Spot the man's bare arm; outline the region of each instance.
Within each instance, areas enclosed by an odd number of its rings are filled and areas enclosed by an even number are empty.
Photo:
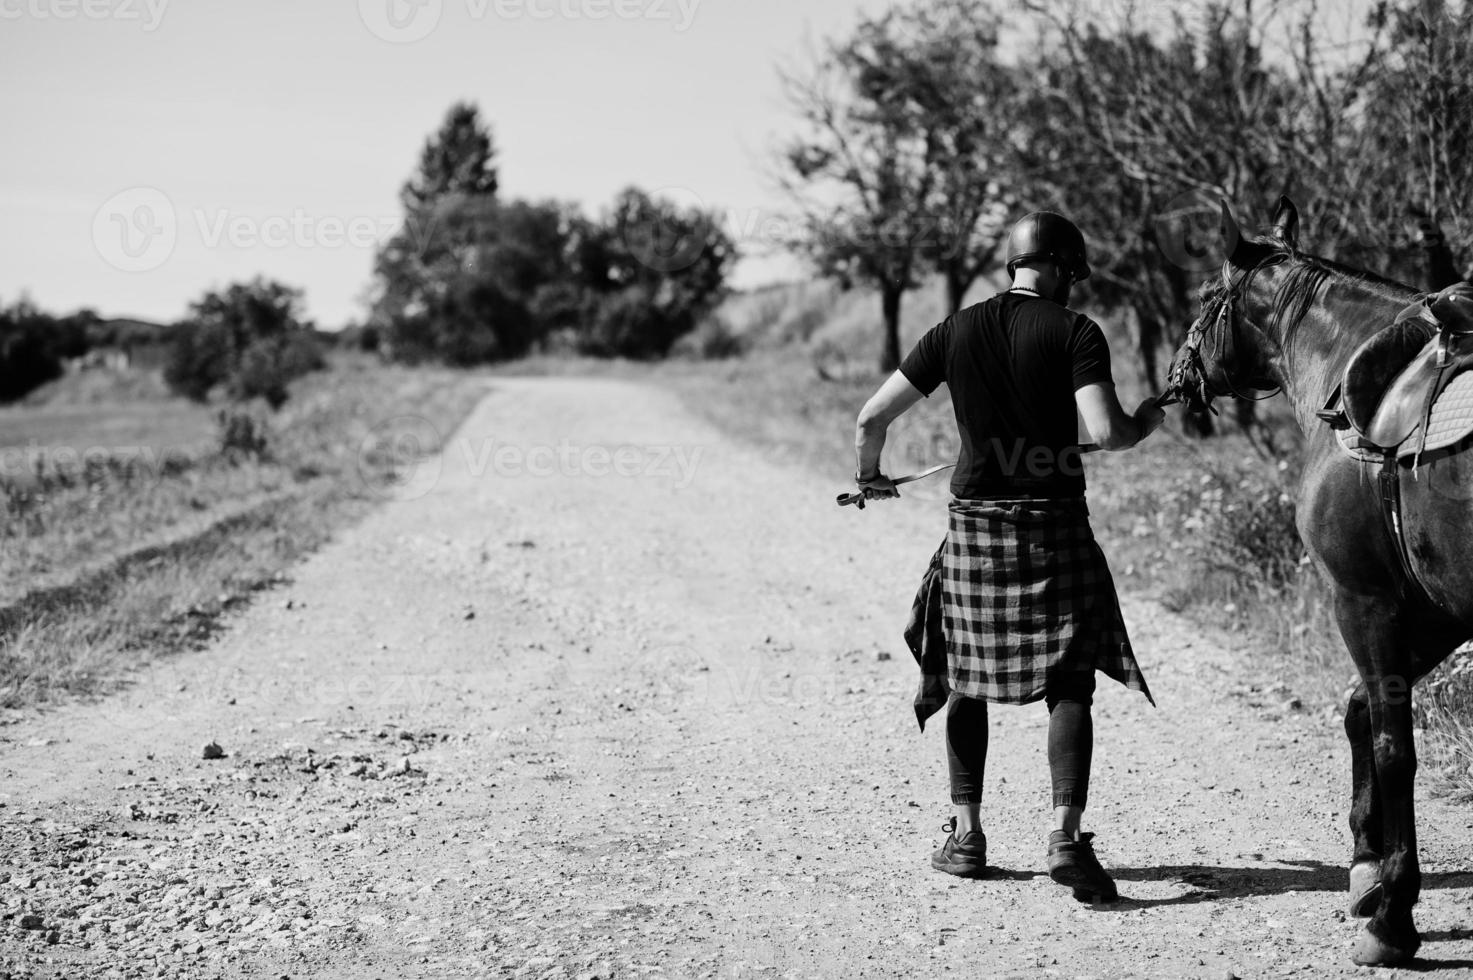
[[[1091,440],[1105,450],[1114,451],[1129,449],[1141,442],[1165,420],[1164,412],[1158,407],[1154,398],[1147,398],[1132,415],[1125,414],[1113,384],[1097,383],[1078,388],[1075,393],[1076,407]]]
[[[857,477],[869,477],[877,475],[888,426],[925,396],[901,372],[895,371],[861,409],[856,428]]]

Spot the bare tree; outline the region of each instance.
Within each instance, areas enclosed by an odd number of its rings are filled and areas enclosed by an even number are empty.
[[[904,46],[907,40],[893,11],[881,17],[862,21],[850,39],[825,41],[810,72],[783,71],[782,79],[787,100],[809,129],[783,149],[782,185],[801,212],[801,233],[793,244],[812,258],[820,273],[849,282],[872,282],[881,293],[884,334],[880,362],[881,371],[892,371],[900,361],[899,322],[902,299],[924,258],[930,226],[929,213],[937,178],[938,139],[917,110]]]
[[[912,43],[902,48],[905,69],[912,77],[910,88],[918,112],[934,134],[936,176],[929,210],[935,230],[927,255],[930,266],[943,276],[949,312],[958,311],[971,285],[997,261],[1012,216],[1022,202],[1016,193],[1018,156],[1013,140],[1017,127],[1023,81],[1016,68],[1000,59],[998,26],[1006,19],[991,0],[933,0],[899,14]]]
[[[1054,4],[1034,8],[1055,29],[1031,118],[1036,120],[1029,171],[1036,193],[1077,216],[1088,229],[1099,258],[1091,288],[1105,303],[1133,311],[1142,372],[1153,388],[1161,381],[1159,352],[1163,342],[1173,342],[1194,314],[1196,285],[1222,258],[1203,246],[1216,240],[1201,233],[1219,197],[1248,202],[1267,201],[1290,189],[1293,174],[1285,166],[1284,145],[1292,141],[1294,87],[1284,70],[1270,65],[1264,57],[1264,23],[1245,0],[1238,9],[1215,3],[1196,10],[1194,19],[1179,10],[1163,23],[1139,23],[1134,5],[1061,12]]]
[[[1385,31],[1364,90],[1366,110],[1357,145],[1375,170],[1368,197],[1375,229],[1363,229],[1366,238],[1375,233],[1391,252],[1385,257],[1390,269],[1409,279],[1448,279],[1473,256],[1473,5],[1442,0],[1418,0],[1379,7],[1372,22]]]

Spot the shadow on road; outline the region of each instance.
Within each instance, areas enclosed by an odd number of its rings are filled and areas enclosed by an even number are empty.
[[[1463,959],[1449,959],[1443,960],[1431,959],[1421,956],[1410,963],[1397,968],[1408,972],[1429,973],[1455,969],[1468,969],[1473,966],[1473,960]]]
[[[1122,892],[1128,892],[1127,882],[1172,881],[1188,886],[1193,890],[1181,895],[1164,899],[1131,899],[1127,893],[1117,907],[1132,909],[1168,905],[1193,904],[1225,898],[1272,895],[1293,892],[1348,892],[1348,870],[1343,866],[1308,861],[1304,862],[1278,862],[1279,866],[1228,867],[1197,865],[1179,865],[1148,868],[1109,868],[1111,875],[1122,884]],[[1423,874],[1423,889],[1473,887],[1473,874],[1466,873]],[[1473,933],[1449,933],[1448,939],[1469,938]]]

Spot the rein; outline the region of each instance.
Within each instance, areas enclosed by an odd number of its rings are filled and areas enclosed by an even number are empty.
[[[1230,349],[1235,356],[1238,350],[1239,318],[1235,309],[1241,294],[1261,269],[1286,260],[1286,256],[1272,255],[1244,272],[1235,281],[1230,263],[1225,260],[1222,269],[1223,296],[1217,303],[1213,316],[1200,316],[1189,330],[1183,348],[1186,357],[1169,380],[1168,391],[1193,409],[1218,414],[1212,402],[1214,397],[1231,397],[1252,402],[1269,400],[1283,392],[1281,385],[1264,395],[1254,396],[1243,392],[1234,384],[1228,371],[1223,367]],[[1214,358],[1226,387],[1225,391],[1216,391],[1209,381],[1209,373],[1201,354],[1202,348],[1210,342]],[[1189,376],[1195,374],[1195,384]]]

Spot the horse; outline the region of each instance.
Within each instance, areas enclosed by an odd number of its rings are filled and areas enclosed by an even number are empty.
[[[1200,312],[1171,364],[1168,392],[1196,411],[1207,410],[1215,397],[1248,397],[1263,392],[1285,393],[1304,437],[1305,466],[1297,497],[1297,527],[1311,558],[1333,590],[1335,619],[1360,677],[1343,719],[1352,754],[1350,912],[1368,920],[1351,955],[1358,965],[1393,966],[1411,961],[1422,942],[1411,913],[1421,890],[1413,795],[1416,768],[1411,693],[1414,683],[1473,636],[1473,564],[1464,557],[1473,551],[1473,455],[1462,442],[1448,451],[1390,465],[1359,460],[1342,446],[1324,411],[1356,350],[1423,295],[1409,286],[1299,251],[1297,207],[1286,197],[1280,198],[1268,236],[1245,238],[1224,201],[1221,224],[1225,258],[1220,275],[1202,284]],[[1386,492],[1399,493],[1399,522],[1387,511]]]

